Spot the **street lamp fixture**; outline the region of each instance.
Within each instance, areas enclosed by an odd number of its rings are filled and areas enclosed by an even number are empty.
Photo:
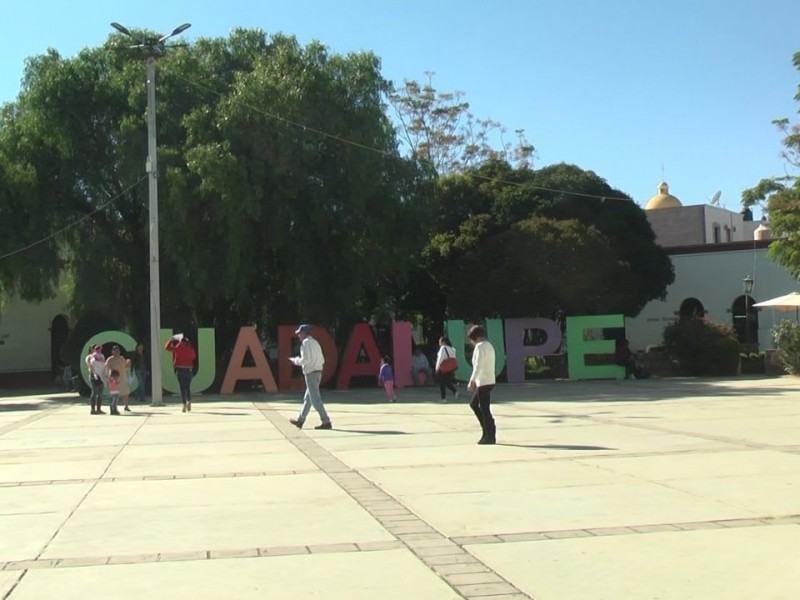
[[[187,30],[192,24],[184,23],[174,29],[171,33],[155,39],[142,40],[134,47],[141,47],[147,51],[146,65],[147,101],[148,154],[145,169],[149,176],[149,267],[150,289],[150,335],[152,406],[163,406],[160,331],[161,324],[160,311],[160,297],[158,197],[158,185],[155,88],[155,56],[161,51],[166,40]],[[131,31],[120,23],[112,22],[111,27],[124,35],[135,39]]]
[[[116,22],[112,22],[110,25],[115,29],[121,33],[128,36],[132,36],[131,32],[127,28],[120,24]]]
[[[743,284],[743,287],[745,294],[751,294],[753,289],[754,283],[754,279],[749,275],[742,280]]]
[[[754,280],[751,275],[749,275],[742,279],[744,293],[745,307],[745,317],[746,321],[745,334],[746,347],[748,352],[750,351],[750,336],[749,297],[753,289],[754,284]]]

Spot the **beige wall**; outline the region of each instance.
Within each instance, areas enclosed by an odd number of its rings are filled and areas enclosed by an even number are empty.
[[[663,247],[686,246],[706,243],[703,205],[685,207],[650,210],[646,211],[646,215],[656,236],[656,243]]]
[[[54,299],[38,303],[28,303],[13,297],[0,313],[0,372],[44,371],[51,369],[51,348],[50,327],[53,319],[59,315],[67,315],[67,299],[62,293]]]

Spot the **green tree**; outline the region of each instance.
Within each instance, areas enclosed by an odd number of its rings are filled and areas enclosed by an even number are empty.
[[[404,278],[410,255],[423,244],[429,219],[429,176],[411,160],[402,158],[384,102],[390,86],[380,75],[378,58],[367,52],[335,56],[317,41],[303,47],[292,37],[238,29],[227,38],[203,39],[168,52],[158,60],[158,118],[162,307],[164,324],[217,326],[231,331],[245,322],[274,324],[300,318],[331,324],[340,315],[368,313],[386,294],[375,282]],[[146,151],[146,102],[142,56],[120,48],[128,41],[114,34],[107,44],[66,60],[53,51],[29,61],[19,99],[4,107],[0,143],[0,171],[16,209],[3,214],[3,226],[16,235],[3,238],[1,249],[13,249],[79,221],[19,260],[30,266],[29,280],[16,275],[15,262],[0,261],[2,289],[28,291],[28,297],[48,295],[62,270],[68,275],[76,312],[103,309],[116,320],[143,332],[147,321],[147,188],[143,176]]]
[[[452,281],[449,307],[456,315],[474,319],[485,317],[525,317],[537,315],[576,314],[600,314],[617,311],[626,304],[627,292],[634,284],[629,265],[620,261],[608,239],[595,226],[587,226],[575,219],[556,220],[540,216],[513,223],[510,228],[476,243],[456,264]]]
[[[780,355],[785,369],[788,373],[795,375],[800,374],[800,322],[785,319],[780,321],[772,328],[771,332],[777,346],[780,351]]]
[[[675,273],[667,253],[655,243],[655,236],[642,209],[595,174],[572,165],[560,164],[536,170],[516,169],[496,160],[466,173],[441,178],[436,182],[439,205],[438,229],[424,252],[425,264],[439,293],[426,292],[426,298],[440,297],[439,314],[477,317],[481,315],[526,316],[547,316],[619,312],[634,317],[651,300],[664,297]]]
[[[788,119],[783,118],[772,121],[783,134],[783,156],[790,170],[784,175],[762,179],[757,185],[744,191],[742,195],[742,204],[746,207],[760,205],[769,217],[773,238],[768,250],[769,256],[785,267],[795,277],[800,277],[800,178],[795,174],[800,167],[800,125],[791,123]],[[800,71],[800,51],[793,55],[793,65]],[[800,85],[795,98],[800,102]]]

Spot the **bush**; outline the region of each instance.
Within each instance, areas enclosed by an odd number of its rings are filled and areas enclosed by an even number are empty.
[[[525,360],[525,371],[526,379],[538,379],[551,377],[550,368],[546,363],[545,358],[540,356],[528,356]]]
[[[665,350],[670,359],[676,362],[682,370],[692,375],[737,375],[739,363],[739,344],[735,334],[731,327],[700,318],[690,317],[680,319],[664,328],[663,337]]]
[[[771,331],[777,347],[780,351],[780,355],[786,372],[793,374],[800,374],[800,325],[797,321],[783,320],[774,326]]]

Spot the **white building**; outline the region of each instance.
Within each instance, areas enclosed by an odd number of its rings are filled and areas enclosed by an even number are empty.
[[[753,222],[748,211],[739,213],[708,204],[685,206],[675,197],[669,194],[669,186],[663,181],[658,187],[658,193],[649,200],[645,209],[658,243],[666,249],[674,265],[675,281],[668,289],[665,301],[651,301],[636,318],[626,320],[626,333],[633,350],[646,350],[648,346],[661,345],[663,328],[682,314],[701,314],[713,321],[734,326],[741,343],[756,345],[759,350],[774,348],[770,328],[787,314],[752,308],[752,304],[797,290],[797,283],[787,271],[768,258],[769,230],[766,222]],[[750,275],[754,281],[752,292],[745,300],[743,280]]]

